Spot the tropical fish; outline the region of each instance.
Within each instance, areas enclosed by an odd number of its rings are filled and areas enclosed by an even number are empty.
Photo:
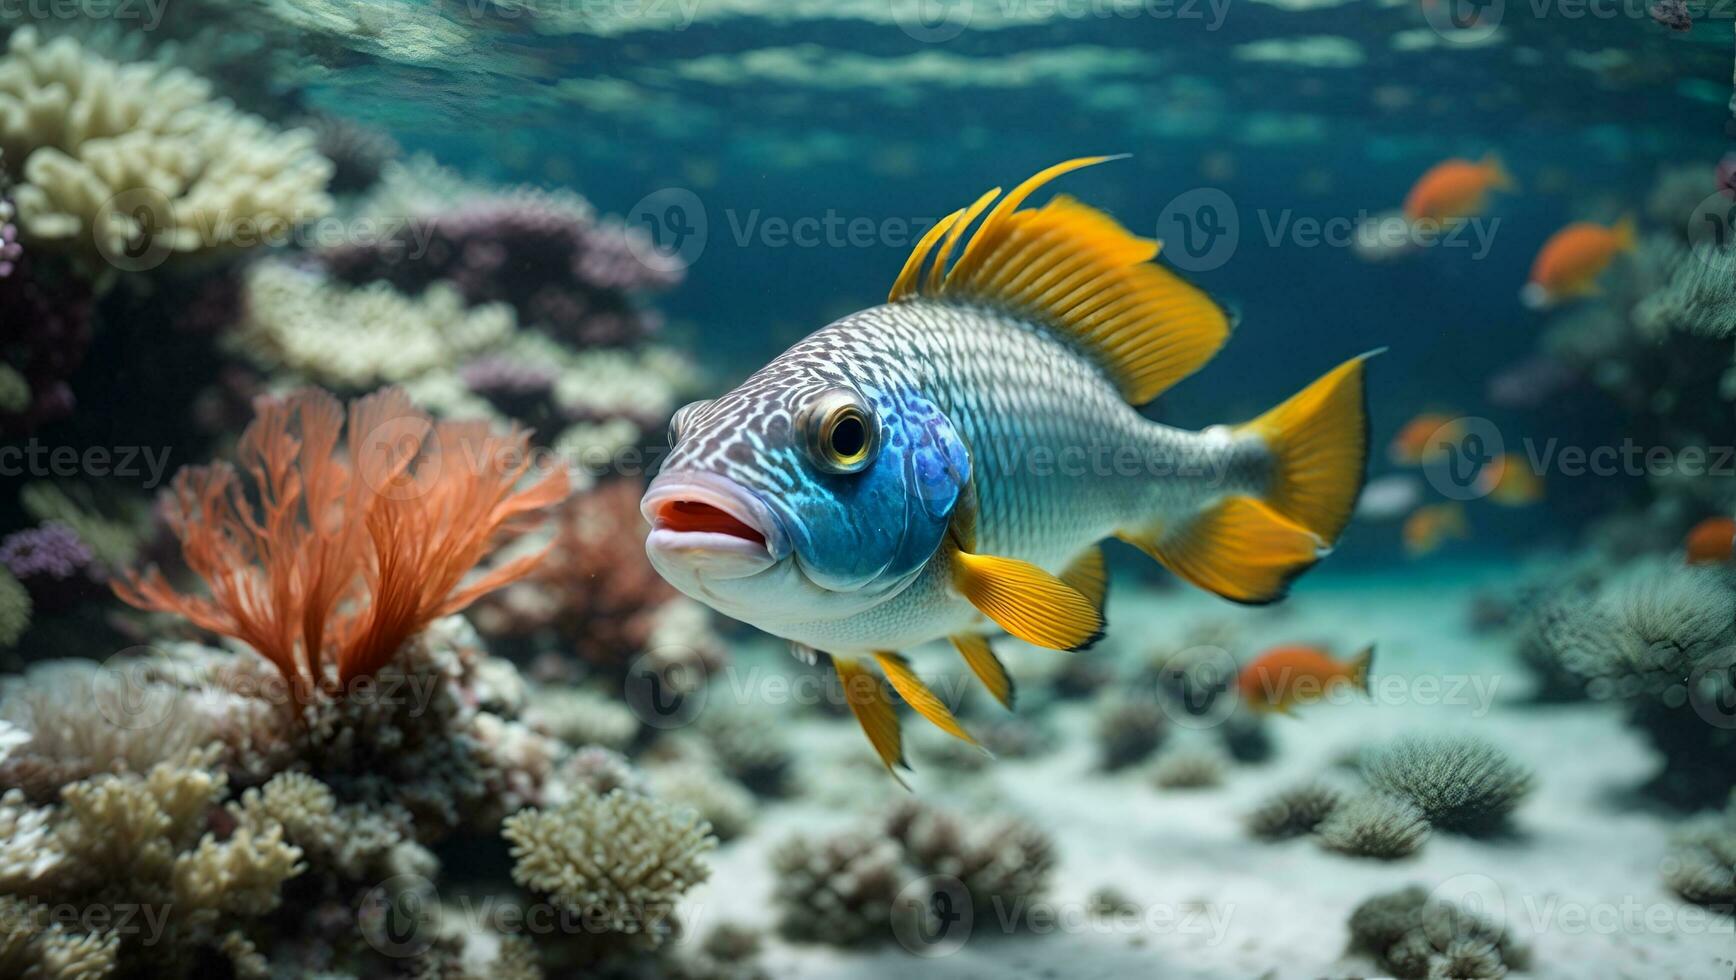
[[[1588,222],[1575,222],[1559,230],[1547,240],[1534,260],[1529,281],[1520,293],[1525,305],[1533,309],[1543,309],[1570,298],[1593,296],[1598,293],[1597,279],[1619,253],[1632,251],[1636,246],[1636,230],[1632,217],[1623,217],[1614,226],[1608,227]]]
[[[1418,465],[1442,458],[1448,446],[1456,445],[1464,434],[1464,423],[1459,417],[1436,413],[1423,413],[1415,417],[1403,427],[1388,445],[1389,461],[1399,465]]]
[[[1696,524],[1688,533],[1685,540],[1687,564],[1716,564],[1729,561],[1736,546],[1736,519],[1726,516],[1713,516],[1705,519]]]
[[[1488,154],[1478,161],[1459,158],[1448,159],[1433,166],[1419,178],[1408,193],[1403,206],[1404,215],[1414,223],[1420,221],[1457,222],[1480,214],[1485,209],[1489,190],[1514,191],[1517,186],[1496,155]]]
[[[1283,403],[1248,423],[1190,432],[1151,422],[1134,410],[1204,365],[1230,336],[1231,320],[1206,294],[1154,262],[1160,243],[1135,237],[1105,214],[1063,195],[1040,207],[1020,207],[1036,190],[1061,175],[1112,158],[1092,157],[1052,165],[1002,196],[998,187],[938,222],[915,246],[885,303],[844,317],[801,341],[726,394],[682,408],[671,422],[671,454],[643,498],[651,562],[678,590],[791,643],[797,657],[836,668],[849,704],[887,769],[903,765],[902,738],[893,705],[871,662],[910,707],[953,736],[974,740],[900,653],[946,637],[992,695],[1011,708],[1013,681],[989,642],[996,629],[1049,650],[1084,650],[1104,633],[1105,566],[1098,542],[1112,536],[1127,541],[1190,582],[1240,603],[1271,603],[1329,551],[1352,514],[1365,466],[1364,354],[1344,362]]]
[[[1542,499],[1544,492],[1543,480],[1519,453],[1507,453],[1496,457],[1482,467],[1477,476],[1475,487],[1478,492],[1491,501],[1504,506],[1517,507],[1530,505]]]
[[[1421,557],[1435,551],[1449,538],[1464,539],[1469,533],[1462,505],[1457,502],[1448,502],[1424,506],[1413,512],[1403,525],[1402,534],[1406,552],[1412,557]]]
[[[1368,482],[1360,496],[1355,513],[1358,518],[1373,521],[1392,521],[1404,516],[1414,509],[1421,500],[1423,492],[1423,481],[1409,474],[1391,474]]]
[[[1374,648],[1371,644],[1347,661],[1341,661],[1314,646],[1286,645],[1268,650],[1246,666],[1237,677],[1237,689],[1246,705],[1256,713],[1274,712],[1290,714],[1295,707],[1319,702],[1344,684],[1367,693]]]

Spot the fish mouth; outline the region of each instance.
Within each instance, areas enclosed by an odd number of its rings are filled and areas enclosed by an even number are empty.
[[[654,481],[642,500],[641,512],[652,528],[646,546],[654,564],[674,563],[710,578],[735,578],[749,576],[770,567],[789,553],[788,541],[770,508],[757,496],[729,479],[705,473],[664,473]]]

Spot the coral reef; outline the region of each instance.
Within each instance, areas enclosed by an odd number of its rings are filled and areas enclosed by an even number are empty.
[[[583,347],[634,345],[656,329],[658,318],[638,305],[639,295],[668,288],[681,280],[681,267],[621,225],[597,221],[588,206],[542,195],[507,195],[476,196],[427,216],[422,225],[366,246],[350,244],[327,250],[322,259],[336,276],[355,284],[386,281],[401,289],[419,292],[435,282],[451,283],[469,304],[511,303],[521,320]]]
[[[0,648],[8,648],[15,645],[29,627],[33,609],[28,589],[8,572],[0,569]]]
[[[1111,691],[1100,697],[1096,705],[1094,727],[1098,748],[1099,765],[1110,772],[1146,760],[1162,744],[1169,730],[1169,720],[1162,707],[1151,698]]]
[[[70,382],[83,363],[93,336],[92,316],[94,302],[88,287],[67,275],[57,273],[30,255],[9,259],[11,274],[0,278],[0,435],[16,436],[29,433],[41,425],[63,419],[70,414],[76,402]]]
[[[958,814],[915,801],[905,801],[890,811],[885,824],[887,834],[901,846],[909,863],[922,874],[948,876],[960,881],[977,908],[1004,907],[1045,896],[1056,859],[1055,841],[1042,829],[1017,817],[1001,816],[967,820]]]
[[[1506,830],[1511,815],[1532,789],[1533,775],[1494,745],[1474,736],[1405,736],[1365,750],[1360,762],[1362,777],[1372,787],[1412,802],[1436,829],[1470,835],[1493,835]]]
[[[313,132],[316,151],[333,164],[329,187],[334,194],[354,194],[367,191],[379,182],[387,165],[400,156],[401,149],[396,140],[387,133],[340,116],[318,114],[298,119],[299,126]]]
[[[245,276],[243,316],[224,337],[224,343],[259,368],[304,382],[353,390],[416,379],[439,369],[451,370],[474,355],[504,343],[516,328],[511,309],[498,303],[468,308],[451,286],[435,282],[415,296],[405,296],[383,282],[351,287],[284,260],[256,263]]]
[[[648,774],[652,795],[673,804],[693,809],[707,822],[720,842],[727,842],[745,833],[758,810],[754,795],[742,785],[719,773],[712,767],[696,763],[676,763],[652,768]]]
[[[1161,789],[1201,789],[1221,785],[1232,763],[1223,751],[1212,745],[1202,743],[1197,745],[1180,745],[1161,751],[1152,765],[1150,774],[1153,785]]]
[[[1648,788],[1676,806],[1693,807],[1719,803],[1736,784],[1726,760],[1736,745],[1736,729],[1724,721],[1736,687],[1732,675],[1736,665],[1736,584],[1724,569],[1714,566],[1685,566],[1670,557],[1628,563],[1623,570],[1587,584],[1570,579],[1560,585],[1521,638],[1521,649],[1552,689],[1581,689],[1591,698],[1614,700],[1625,708],[1629,722],[1644,732],[1666,761]]]
[[[345,414],[334,398],[314,389],[256,403],[258,417],[238,441],[237,456],[257,485],[257,509],[236,469],[225,464],[185,468],[176,476],[170,521],[189,567],[211,590],[210,597],[182,594],[157,570],[124,573],[113,583],[117,596],[138,608],[179,614],[204,629],[240,640],[275,665],[300,703],[315,690],[336,690],[379,671],[411,636],[434,620],[463,608],[477,597],[528,573],[538,555],[510,560],[465,585],[460,583],[514,527],[522,534],[524,518],[560,500],[568,492],[564,473],[555,470],[524,490],[516,487],[529,468],[526,435],[520,430],[497,436],[482,425],[434,422],[394,388],[351,402],[348,423],[351,459],[336,456]]]
[[[640,722],[630,709],[618,701],[590,689],[555,687],[540,689],[533,693],[525,718],[528,724],[575,747],[595,746],[615,750],[626,749],[640,733]]]
[[[1309,834],[1340,805],[1344,797],[1338,789],[1324,782],[1312,781],[1285,788],[1267,797],[1244,818],[1244,824],[1251,835],[1264,840],[1281,840]]]
[[[1483,918],[1452,903],[1432,898],[1422,886],[1411,886],[1398,891],[1375,896],[1361,903],[1350,915],[1351,953],[1372,957],[1377,965],[1401,980],[1428,980],[1432,978],[1497,979],[1513,971],[1524,971],[1530,967],[1530,951],[1503,926]]]
[[[708,825],[691,811],[617,789],[605,795],[579,793],[556,809],[525,809],[506,819],[501,833],[512,846],[513,880],[581,917],[594,932],[581,938],[602,948],[614,943],[643,950],[656,949],[678,932],[675,904],[689,888],[707,879],[710,870],[702,858],[718,844]]]
[[[699,733],[718,764],[732,777],[759,795],[774,797],[788,794],[792,789],[795,758],[783,733],[763,717],[747,710],[712,710],[704,713],[699,720]]]
[[[1667,886],[1685,900],[1717,909],[1727,914],[1736,915],[1736,792],[1732,792],[1729,802],[1722,812],[1704,814],[1687,822],[1673,835],[1671,851],[1664,864],[1664,879]]]
[[[1321,845],[1330,850],[1351,855],[1387,860],[1409,856],[1420,849],[1429,836],[1430,828],[1421,809],[1407,799],[1385,793],[1375,792],[1353,796],[1336,805],[1316,828]]]
[[[81,917],[90,928],[83,936],[87,954],[91,943],[109,947],[98,960],[112,956],[118,971],[140,975],[182,976],[207,956],[230,961],[239,973],[253,971],[255,951],[240,929],[277,908],[283,884],[304,870],[301,850],[285,841],[282,825],[265,818],[234,828],[222,839],[207,829],[227,787],[221,774],[208,771],[209,755],[195,754],[182,762],[158,764],[144,774],[104,775],[65,785],[58,805],[28,818],[35,826],[37,860],[29,875],[8,881],[8,891],[55,907],[108,908],[108,915]],[[136,910],[153,909],[159,920],[129,928]],[[11,797],[7,807],[15,812],[20,799]]]
[[[771,863],[777,879],[772,898],[779,914],[779,932],[793,940],[847,946],[891,939],[899,892],[916,876],[904,863],[900,845],[880,834],[859,829],[820,839],[799,835],[784,841],[772,854]]]
[[[31,244],[64,245],[91,260],[132,261],[160,249],[165,257],[241,247],[283,236],[293,225],[323,216],[332,206],[325,192],[332,165],[315,152],[313,133],[297,130],[281,132],[213,97],[211,85],[187,72],[153,62],[121,64],[99,57],[66,36],[47,43],[28,25],[12,33],[0,70],[0,145],[21,179],[12,191],[21,230]]]

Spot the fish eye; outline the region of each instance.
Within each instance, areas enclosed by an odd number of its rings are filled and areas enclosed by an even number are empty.
[[[668,443],[672,448],[678,443],[686,427],[697,411],[710,404],[710,400],[698,400],[683,406],[675,411],[670,420],[668,430]]]
[[[809,454],[815,465],[827,472],[842,474],[855,473],[865,469],[872,459],[878,436],[877,426],[873,415],[859,395],[847,389],[831,389],[818,395],[803,412],[801,423]]]

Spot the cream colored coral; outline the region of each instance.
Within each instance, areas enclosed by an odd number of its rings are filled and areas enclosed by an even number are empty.
[[[325,190],[333,166],[314,150],[314,134],[305,130],[279,131],[213,97],[210,84],[186,71],[151,62],[122,64],[97,56],[66,36],[46,43],[32,27],[13,32],[6,57],[0,59],[0,146],[23,180],[12,190],[24,235],[40,242],[61,242],[108,257],[140,257],[157,248],[176,255],[251,245],[283,235],[292,225],[325,216],[333,205]],[[141,205],[150,215],[140,221]]]
[[[546,810],[526,809],[505,820],[502,833],[512,846],[514,882],[550,896],[553,901],[616,933],[632,936],[649,946],[658,946],[673,928],[674,905],[689,888],[709,878],[710,870],[702,858],[718,844],[709,827],[692,810],[616,789],[605,796],[581,792],[563,806]]]
[[[419,297],[402,296],[383,281],[354,289],[283,262],[267,261],[253,266],[245,283],[246,316],[227,336],[227,343],[264,369],[288,371],[301,379],[325,385],[358,388],[408,380],[434,371],[453,368],[471,356],[505,341],[515,330],[515,316],[505,304],[488,304],[467,309],[459,293],[447,284],[435,284]]]
[[[50,827],[51,810],[30,806],[21,791],[13,788],[0,797],[0,891],[10,892],[25,891],[56,873],[65,856],[55,844]]]

